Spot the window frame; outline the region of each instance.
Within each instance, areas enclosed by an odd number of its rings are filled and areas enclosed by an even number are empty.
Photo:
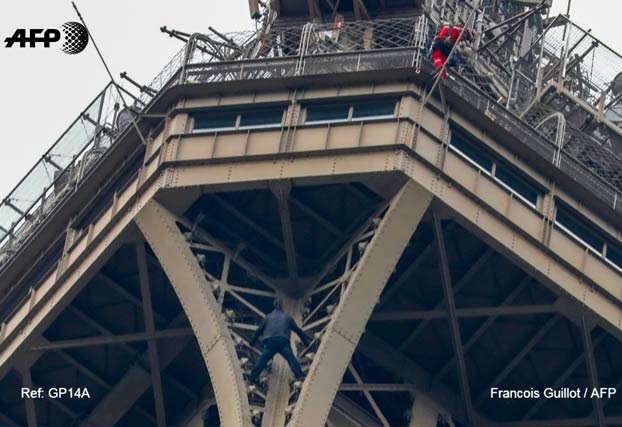
[[[539,185],[505,159],[493,153],[485,144],[465,130],[455,125],[451,125],[450,134],[448,147],[460,157],[507,190],[514,197],[534,210],[538,211],[538,203],[542,197],[546,194],[546,190]],[[505,170],[507,174],[512,176],[524,186],[531,190],[536,194],[536,198],[535,202],[529,199],[524,195],[501,179],[497,174],[498,169]],[[474,150],[477,156],[490,163],[490,171],[454,144],[454,136],[459,137],[459,142]]]
[[[192,120],[192,128],[190,131],[191,134],[195,134],[240,131],[257,129],[278,128],[282,128],[287,112],[289,106],[281,105],[274,106],[262,106],[258,108],[242,108],[238,109],[232,108],[228,108],[224,110],[216,109],[207,109],[192,111],[188,113]],[[213,128],[201,128],[197,129],[196,124],[197,116],[210,113],[217,114],[221,113],[223,114],[230,113],[235,115],[235,122],[233,126]],[[262,124],[260,125],[241,125],[244,114],[251,114],[257,111],[261,111],[261,109],[270,110],[277,110],[282,109],[281,118],[279,122]]]
[[[369,121],[395,119],[398,111],[398,106],[401,101],[401,97],[390,98],[384,97],[380,99],[357,99],[346,101],[332,101],[324,103],[318,102],[314,102],[301,105],[301,107],[305,109],[303,125],[312,125],[336,123],[345,123]],[[325,107],[329,106],[347,106],[348,110],[347,117],[338,119],[310,120],[308,118],[310,108]],[[393,114],[374,115],[358,117],[354,117],[356,105],[379,103],[377,104],[393,102],[394,104]]]

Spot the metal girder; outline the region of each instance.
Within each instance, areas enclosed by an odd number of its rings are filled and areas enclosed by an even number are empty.
[[[151,334],[146,332],[106,336],[100,336],[65,340],[51,341],[47,344],[38,345],[31,348],[34,351],[39,351],[65,349],[92,346],[115,344],[152,340],[168,339],[193,335],[193,330],[190,328],[176,328],[172,329],[167,329],[155,332]]]
[[[302,388],[289,427],[301,427],[321,425],[325,422],[344,373],[360,337],[384,287],[404,249],[421,220],[432,199],[431,194],[412,181],[408,181],[394,198],[350,280],[327,328],[310,368]]]
[[[69,305],[68,309],[85,322],[101,333],[102,335],[111,337],[115,336],[111,331],[79,309],[73,305]],[[171,384],[175,386],[177,389],[196,401],[196,394],[185,385],[174,377],[168,374],[164,374],[164,378]],[[121,342],[119,347],[134,359],[132,360],[142,360],[142,355],[126,342]],[[182,351],[184,347],[190,340],[192,334],[188,334],[177,339],[173,339],[177,344],[178,352]],[[164,326],[172,329],[178,329],[184,319],[184,315],[178,315],[171,321]],[[144,366],[134,365],[146,372],[146,363]]]
[[[492,315],[470,336],[464,345],[464,352],[466,353],[488,329],[494,322],[498,316],[496,315]],[[517,297],[527,286],[532,279],[527,275],[512,291],[503,301],[500,306],[503,306],[509,303]],[[444,376],[453,366],[455,362],[455,356],[443,366],[434,377],[433,382],[440,381]]]
[[[426,396],[435,406],[439,413],[447,419],[452,417],[461,423],[466,425],[466,415],[460,397],[451,389],[440,383],[431,384],[431,375],[423,368],[410,359],[401,352],[371,333],[367,332],[362,337],[356,350],[394,376],[414,385],[418,389],[414,392],[418,396]],[[474,410],[477,425],[481,425],[486,420]]]
[[[486,249],[482,255],[478,259],[457,282],[455,286],[455,292],[459,292],[488,260],[494,252],[492,249]],[[425,319],[407,336],[399,346],[399,350],[402,351],[408,347],[425,329],[428,326],[431,319]],[[435,306],[434,309],[439,309],[443,307],[444,300],[441,299]]]
[[[596,422],[595,418],[589,417],[583,418],[551,419],[540,420],[518,421],[487,423],[483,424],[483,427],[594,427]],[[622,424],[622,416],[612,416],[610,417],[605,417],[603,422],[607,425],[618,425]]]
[[[377,417],[381,422],[384,427],[390,427],[389,423],[382,411],[368,389],[362,389],[363,394]],[[362,378],[350,362],[348,369],[354,378],[358,385],[363,385],[364,383]]]
[[[594,349],[591,336],[591,330],[588,326],[585,316],[581,316],[581,321],[582,339],[584,348],[584,352],[586,356],[586,364],[590,385],[594,390],[599,388],[599,382],[598,375],[594,353]],[[598,397],[592,397],[593,413],[596,419],[598,427],[604,427],[605,424],[604,419],[604,409],[602,400]]]
[[[434,404],[426,396],[417,394],[415,398],[413,405],[410,411],[410,418],[408,427],[437,427],[439,413]]]
[[[142,301],[143,315],[146,330],[148,334],[152,335],[156,333],[154,318],[154,313],[152,305],[150,282],[145,246],[144,240],[140,236],[136,243],[136,253]],[[166,415],[163,397],[163,392],[160,371],[161,371],[156,341],[153,339],[148,339],[148,351],[152,388],[156,412],[157,427],[166,427]]]
[[[142,310],[143,308],[142,301],[134,295],[128,290],[120,284],[115,281],[100,271],[95,277],[124,297],[134,305]],[[170,321],[166,317],[154,310],[153,313],[155,319],[162,324],[166,324]]]
[[[178,296],[182,306],[192,326],[199,344],[213,386],[223,427],[246,426],[251,425],[249,404],[241,369],[230,333],[220,312],[220,308],[202,271],[185,238],[178,228],[174,215],[154,200],[150,200],[136,216],[135,221],[161,264]]]
[[[490,388],[499,385],[512,371],[529,353],[543,338],[560,319],[560,315],[555,315],[550,318],[513,358],[512,360],[508,362],[502,371],[490,382],[488,386],[484,387],[481,393],[476,400],[476,405],[480,405],[486,398],[489,394]]]
[[[1,425],[8,427],[18,427],[19,423],[16,422],[7,415],[1,412],[0,413],[0,421]]]
[[[291,188],[289,182],[278,181],[271,183],[271,189],[278,201],[279,213],[282,228],[282,232],[288,267],[289,277],[292,282],[298,279],[298,267],[296,249],[290,210],[289,205],[289,196]]]
[[[560,310],[554,305],[550,304],[543,304],[539,305],[496,306],[488,307],[476,307],[456,309],[456,316],[460,318],[514,316],[523,315],[546,314],[556,313]],[[381,312],[372,315],[370,321],[390,321],[413,320],[428,319],[426,320],[442,319],[448,317],[447,310],[436,309],[434,310],[405,310]]]
[[[457,360],[458,372],[462,396],[464,401],[467,419],[467,425],[472,426],[474,421],[473,410],[468,374],[465,361],[461,335],[455,306],[454,293],[441,223],[441,221],[436,212],[433,212],[433,226],[436,245],[440,267],[441,279],[446,306],[449,315],[452,344],[455,359]]]
[[[209,197],[219,205],[248,226],[261,235],[271,243],[280,248],[285,249],[283,242],[272,233],[250,218],[243,212],[242,212],[223,198],[217,194],[213,194]]]
[[[344,235],[343,231],[341,230],[331,222],[313,209],[306,204],[296,198],[290,193],[289,201],[305,214],[313,219],[321,225],[327,230],[336,236],[340,238]]]
[[[34,399],[26,397],[24,400],[26,410],[27,424],[28,427],[37,427],[38,425],[37,419]],[[19,373],[21,374],[23,387],[25,387],[32,390],[34,388],[32,380],[31,375],[30,367],[26,367]]]
[[[414,271],[416,271],[423,262],[432,252],[434,248],[434,243],[432,242],[426,246],[426,247],[401,274],[399,278],[395,282],[381,297],[379,304],[381,306],[389,301],[401,288],[406,282],[406,281]]]
[[[116,424],[129,409],[151,385],[151,376],[149,371],[144,367],[148,365],[148,351],[141,354],[126,343],[121,343],[120,347],[135,357],[136,362],[131,367],[98,404],[80,425],[84,427],[104,427]],[[183,350],[192,339],[192,334],[167,340],[159,346],[158,351],[159,365],[160,369],[165,369]],[[166,327],[175,328],[185,323],[185,315],[181,312]],[[84,320],[90,322],[104,334],[111,333],[84,314],[83,315]]]
[[[337,394],[330,412],[328,421],[335,420],[333,427],[381,427],[380,423],[348,398],[341,394]]]
[[[342,383],[339,388],[339,391],[365,391],[396,392],[413,391],[417,388],[412,384],[401,383],[397,384],[391,383],[350,383],[346,384]]]
[[[552,385],[553,390],[561,387],[574,371],[582,364],[585,359],[586,353],[582,352],[562,373]],[[524,421],[529,419],[534,416],[548,400],[543,395],[525,414],[522,419]],[[592,341],[592,346],[595,349],[602,343],[607,335],[605,332],[601,332],[601,334]]]

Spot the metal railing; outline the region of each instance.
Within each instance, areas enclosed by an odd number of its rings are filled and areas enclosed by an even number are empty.
[[[419,68],[427,55],[438,23],[424,14],[410,17],[324,24],[310,23],[300,26],[274,26],[266,33],[248,31],[219,34],[217,38],[195,33],[148,86],[149,90],[141,92],[135,99],[133,110],[139,114],[161,91],[176,85],[256,79],[266,79],[374,70]],[[566,125],[560,129],[556,121],[543,119],[558,110],[539,101],[544,91],[538,89],[538,81],[546,83],[552,66],[564,48],[581,56],[592,55],[594,66],[588,70],[583,62],[572,63],[572,55],[561,55],[569,59],[564,71],[569,92],[591,105],[598,99],[601,109],[615,107],[616,95],[611,89],[611,80],[618,65],[622,68],[622,58],[602,44],[596,44],[590,34],[559,17],[563,26],[554,19],[538,38],[534,39],[531,62],[540,61],[540,68],[530,69],[525,61],[515,62],[517,73],[497,72],[497,85],[485,72],[498,67],[486,52],[481,51],[476,64],[461,64],[452,71],[493,102],[517,115],[516,121],[522,121],[551,144],[554,155],[550,160],[563,169],[575,161],[596,176],[588,180],[594,185],[611,187],[600,192],[613,193],[613,209],[618,209],[618,194],[622,188],[622,160],[605,144],[594,139],[592,134],[573,127],[573,121],[566,117]],[[120,119],[118,93],[110,83],[84,111],[72,125],[0,205],[0,268],[28,237],[30,233],[78,183],[128,122]],[[521,99],[497,97],[505,88],[521,94]],[[576,73],[587,76],[585,87],[571,84]],[[614,71],[595,71],[596,64],[605,64]],[[431,16],[443,17],[438,13]]]

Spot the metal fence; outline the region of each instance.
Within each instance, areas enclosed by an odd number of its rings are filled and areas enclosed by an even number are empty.
[[[425,15],[397,18],[324,24],[311,23],[294,26],[274,26],[265,33],[248,31],[213,35],[193,34],[144,91],[136,96],[132,107],[135,113],[142,112],[158,93],[175,85],[184,84],[278,78],[374,70],[419,68],[428,57],[430,45],[441,15],[436,12],[436,22]],[[590,185],[600,186],[596,194],[612,194],[607,201],[617,208],[618,193],[622,190],[622,160],[609,145],[593,135],[607,131],[599,125],[587,132],[577,127],[573,121],[564,117],[563,136],[557,122],[546,118],[559,110],[553,100],[550,104],[541,103],[542,92],[538,87],[538,78],[544,86],[554,75],[556,63],[567,57],[564,82],[570,93],[591,106],[597,101],[604,114],[615,109],[617,94],[611,89],[618,70],[622,71],[622,58],[583,30],[561,18],[549,25],[541,38],[534,40],[530,59],[516,64],[515,73],[497,72],[497,84],[484,72],[495,68],[494,61],[483,51],[477,64],[461,64],[452,71],[489,101],[507,108],[550,145],[553,165],[563,168],[571,161],[583,166]],[[72,190],[129,121],[120,116],[118,88],[109,83],[62,136],[0,205],[0,267],[19,247],[29,235]],[[499,93],[510,87],[514,94],[504,99]],[[540,67],[533,68],[534,61],[538,61]]]

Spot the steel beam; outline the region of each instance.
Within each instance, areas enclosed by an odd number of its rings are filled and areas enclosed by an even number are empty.
[[[7,415],[1,412],[0,413],[0,422],[3,427],[18,427],[19,423],[16,422],[11,418]]]
[[[178,296],[197,338],[214,390],[223,427],[246,427],[251,425],[250,409],[241,369],[230,332],[220,312],[220,308],[202,271],[185,238],[178,228],[174,215],[156,201],[151,199],[137,215],[135,221],[161,264]]]
[[[464,352],[466,353],[488,329],[494,322],[498,316],[494,315],[486,319],[478,329],[469,337],[464,346]],[[527,275],[512,291],[503,301],[500,306],[503,306],[509,303],[517,297],[527,286],[532,279]],[[455,356],[443,366],[434,377],[433,382],[440,381],[444,376],[453,366],[455,362]]]
[[[27,397],[24,400],[26,412],[27,424],[28,427],[37,427],[38,425],[35,404],[35,400]],[[25,387],[32,390],[34,388],[32,380],[31,375],[30,367],[26,367],[20,371],[23,387]]]
[[[472,426],[474,421],[473,408],[471,397],[468,374],[464,357],[464,353],[454,298],[454,291],[452,283],[448,260],[442,228],[441,221],[436,212],[433,212],[433,226],[436,245],[440,267],[441,279],[446,306],[449,315],[452,345],[457,362],[461,393],[464,400],[466,416],[467,416],[467,425]]]
[[[512,371],[529,353],[543,338],[547,334],[560,318],[558,315],[553,315],[538,331],[506,365],[504,369],[482,390],[476,401],[476,405],[480,405],[486,398],[489,394],[490,388],[499,385]]]
[[[418,268],[432,252],[434,248],[433,242],[426,246],[426,247],[401,274],[395,282],[381,297],[379,304],[381,306],[387,303],[401,288],[405,284],[407,280],[413,272],[415,272]]]
[[[584,315],[581,319],[582,340],[584,348],[584,352],[586,356],[586,364],[588,376],[592,389],[595,390],[599,388],[599,382],[598,375],[594,353],[594,348],[591,335],[591,330],[588,326]],[[598,427],[604,427],[605,424],[604,419],[604,409],[602,400],[598,397],[592,397],[593,410],[593,414],[596,419]]]
[[[296,249],[290,210],[289,203],[290,183],[277,181],[271,184],[271,188],[278,202],[280,220],[282,228],[282,232],[288,267],[289,277],[292,282],[297,280],[298,276],[298,267]]]
[[[343,375],[361,335],[386,283],[403,251],[421,220],[432,199],[431,194],[412,181],[408,181],[394,198],[350,280],[327,328],[303,385],[289,427],[301,427],[323,425],[326,420]]]
[[[380,367],[396,377],[414,385],[417,389],[415,392],[417,396],[424,396],[433,403],[440,414],[447,418],[452,417],[462,424],[466,424],[466,414],[460,397],[454,391],[442,384],[431,384],[432,377],[427,371],[407,357],[401,352],[368,331],[361,339],[356,350],[371,360]],[[487,421],[474,409],[477,426]]]
[[[482,255],[478,259],[457,282],[455,286],[455,292],[459,292],[489,259],[493,255],[494,251],[491,249],[486,249]],[[426,328],[431,320],[426,319],[421,322],[403,341],[399,346],[399,350],[402,351],[406,349]],[[443,307],[444,300],[441,299],[434,308],[439,309]]]
[[[142,237],[139,237],[136,243],[136,255],[141,293],[143,317],[147,333],[151,335],[156,333],[153,311],[149,276],[145,245]],[[163,397],[163,392],[160,371],[160,365],[156,341],[153,339],[148,339],[148,351],[152,388],[156,412],[157,427],[166,427],[166,415]]]
[[[290,193],[289,201],[305,214],[313,219],[321,225],[327,230],[339,238],[343,237],[343,231],[306,204],[296,198]]]
[[[562,373],[552,385],[553,390],[561,387],[577,368],[582,364],[585,359],[586,353],[582,352]],[[523,422],[533,417],[548,400],[543,395],[525,414],[522,418]],[[602,343],[607,335],[604,331],[597,338],[592,341],[592,346],[595,349]]]
[[[408,427],[437,427],[438,419],[440,414],[433,403],[424,395],[417,394],[415,397],[412,408],[410,412],[410,418]]]
[[[135,306],[142,310],[143,308],[142,301],[133,294],[123,286],[112,279],[100,271],[95,277],[96,279],[101,281],[115,291],[127,299]],[[153,314],[156,320],[162,324],[166,324],[170,322],[167,318],[154,310]]]
[[[125,342],[119,346],[135,357],[136,362],[131,367],[98,404],[81,424],[82,427],[105,427],[116,424],[148,388],[151,384],[151,375],[145,368],[148,362],[148,351],[141,355]],[[171,339],[160,345],[158,354],[160,369],[165,369],[183,350],[192,339],[192,335],[185,336]],[[166,326],[170,328],[177,328],[186,322],[185,315],[181,312]],[[84,314],[82,314],[83,319],[105,334],[109,334],[110,332]],[[178,380],[170,379],[174,380],[173,385]]]
[[[457,318],[485,317],[518,316],[540,314],[547,314],[556,313],[560,310],[554,305],[546,304],[540,305],[495,306],[489,307],[476,307],[455,309]],[[439,309],[433,310],[409,310],[389,311],[377,313],[371,316],[371,321],[382,321],[386,322],[408,320],[434,320],[446,318],[448,315],[446,310]]]
[[[175,328],[173,329],[167,329],[155,332],[152,334],[143,332],[108,336],[100,336],[65,340],[51,341],[47,344],[38,345],[31,348],[32,351],[37,351],[54,350],[93,346],[116,344],[140,341],[167,339],[194,335],[192,328]]]

